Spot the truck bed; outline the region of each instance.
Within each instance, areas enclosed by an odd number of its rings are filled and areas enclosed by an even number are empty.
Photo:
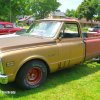
[[[86,32],[86,36],[87,38],[92,37],[99,37],[100,35],[100,34],[99,34],[96,32]]]
[[[86,52],[86,56],[85,61],[89,60],[90,59],[95,58],[100,56],[100,37],[91,37],[89,38],[84,38],[84,41],[86,41],[86,45],[85,45],[86,47],[86,51],[84,52]]]

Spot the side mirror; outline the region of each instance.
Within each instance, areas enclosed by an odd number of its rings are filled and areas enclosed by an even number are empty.
[[[63,35],[62,35],[57,38],[61,41],[63,37]]]

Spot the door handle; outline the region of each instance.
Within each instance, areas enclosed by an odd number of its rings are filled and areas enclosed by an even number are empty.
[[[83,42],[79,42],[79,44],[83,44]]]

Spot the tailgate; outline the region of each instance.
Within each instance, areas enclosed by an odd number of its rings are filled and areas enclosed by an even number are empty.
[[[86,42],[86,56],[85,61],[90,59],[95,58],[100,56],[100,37],[94,37],[90,38],[84,38],[84,39]]]

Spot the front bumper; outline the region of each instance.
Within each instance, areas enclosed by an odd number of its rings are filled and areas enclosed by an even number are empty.
[[[8,82],[8,76],[4,75],[0,75],[0,83],[5,84],[9,83]]]

